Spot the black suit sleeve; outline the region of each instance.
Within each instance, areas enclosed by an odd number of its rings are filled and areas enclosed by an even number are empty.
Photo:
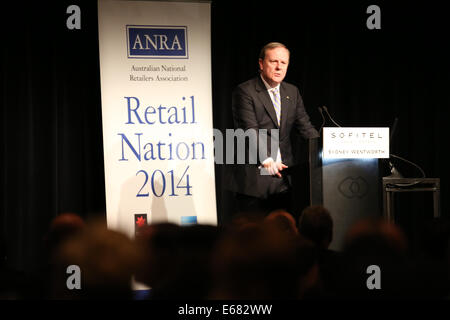
[[[254,98],[247,92],[240,87],[238,87],[233,91],[232,98],[232,106],[233,118],[235,129],[242,129],[249,138],[245,148],[245,164],[261,164],[266,158],[271,156],[268,152],[267,141],[264,143],[260,143],[260,137],[267,137],[267,135],[260,135],[260,128],[255,111]],[[264,159],[260,156],[263,155]]]
[[[233,92],[232,98],[232,102],[233,118],[236,128],[240,128],[244,130],[253,129],[258,129],[258,124],[251,96],[246,93],[238,86]]]

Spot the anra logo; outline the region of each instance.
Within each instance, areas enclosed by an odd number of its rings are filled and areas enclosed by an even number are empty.
[[[128,58],[158,58],[187,59],[188,57],[187,42],[187,27],[183,26],[135,26],[127,25],[127,36]]]
[[[135,214],[134,217],[135,232],[135,236],[139,235],[142,230],[148,225],[147,218],[147,214],[143,214],[145,213],[141,214]]]

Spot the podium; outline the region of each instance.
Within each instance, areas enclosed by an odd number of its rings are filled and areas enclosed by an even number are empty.
[[[379,173],[379,158],[366,158],[362,159],[350,158],[344,158],[328,159],[323,157],[323,143],[322,138],[309,139],[310,196],[310,201],[311,205],[322,205],[329,210],[333,220],[333,238],[329,249],[340,251],[343,249],[345,236],[350,227],[359,220],[372,217],[382,217],[383,207],[381,198],[381,181]]]

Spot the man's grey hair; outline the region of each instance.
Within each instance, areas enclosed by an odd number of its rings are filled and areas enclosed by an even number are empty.
[[[261,49],[259,57],[262,60],[264,60],[267,49],[268,50],[281,47],[286,49],[290,53],[288,48],[283,44],[279,42],[271,42],[267,44]]]

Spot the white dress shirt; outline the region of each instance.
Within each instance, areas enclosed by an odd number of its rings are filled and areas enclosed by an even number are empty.
[[[277,88],[279,93],[280,91],[280,84],[274,87],[272,87],[266,82],[262,76],[263,75],[260,75],[263,82],[266,88],[271,99],[273,104],[274,104],[274,98],[273,96],[272,89]],[[277,152],[277,156],[275,162],[281,163],[282,162],[281,157],[280,148],[278,148]],[[274,159],[270,157],[261,162],[264,164],[272,159],[272,160]],[[280,95],[280,111],[281,109],[281,93]],[[280,112],[280,116],[281,118],[281,114]]]

